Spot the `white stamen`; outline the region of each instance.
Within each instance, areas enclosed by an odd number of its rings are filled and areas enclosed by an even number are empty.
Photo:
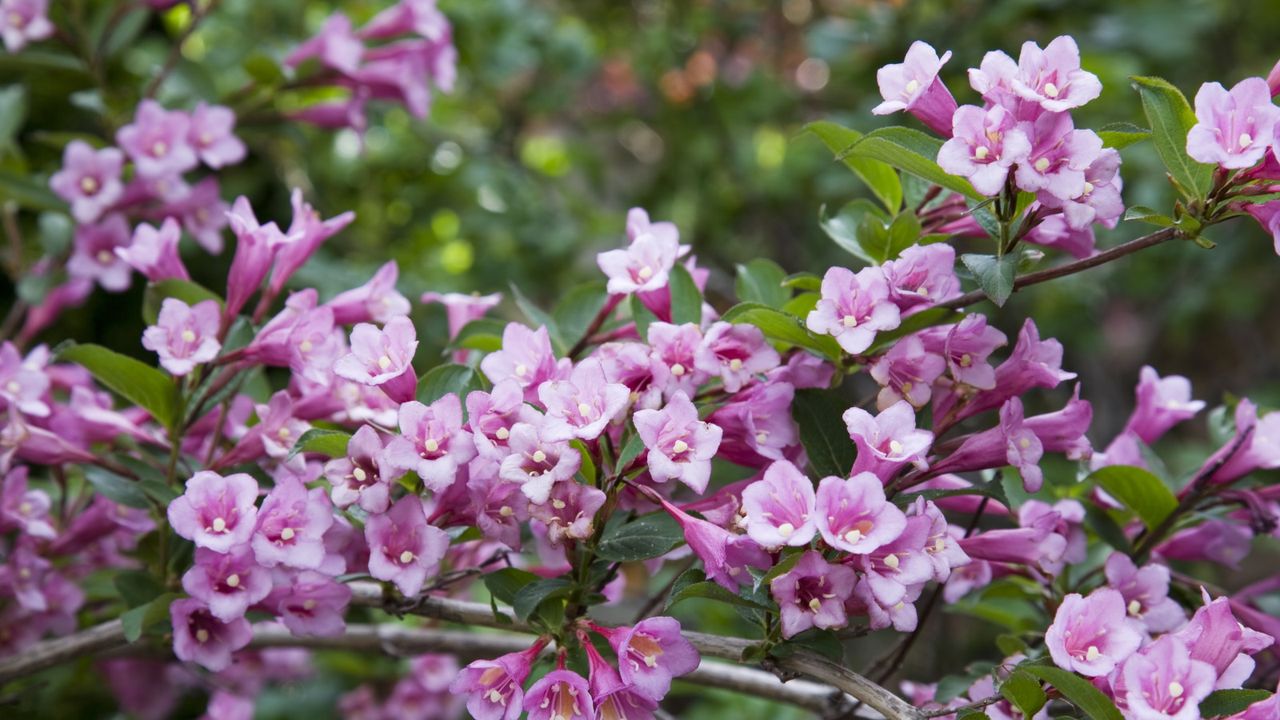
[[[1054,98],[1058,97],[1060,90],[1054,83],[1051,82],[1046,84],[1044,87],[1045,94],[1050,98]]]
[[[686,368],[680,363],[676,363],[670,367],[671,372],[673,376],[679,377],[683,376],[686,372]]]
[[[86,176],[81,179],[80,186],[83,193],[87,195],[94,195],[100,188],[98,181],[94,177]]]
[[[1252,144],[1253,139],[1249,133],[1243,133],[1239,136],[1238,141],[1240,148],[1245,148]]]
[[[367,478],[367,472],[363,469],[359,467],[354,467],[352,474],[354,478],[357,482],[364,482]]]
[[[526,365],[522,364],[518,364],[515,368],[515,374],[522,377],[528,374],[528,369]]]
[[[585,416],[589,414],[591,410],[591,406],[586,403],[580,402],[577,406],[577,410],[580,415]]]
[[[1133,616],[1137,616],[1141,614],[1142,607],[1140,602],[1136,599],[1129,602],[1127,609],[1128,613]]]
[[[683,440],[677,440],[673,445],[673,451],[676,453],[684,453],[689,449],[689,445]]]
[[[499,515],[503,517],[510,517],[515,513],[512,507],[503,505],[499,510]]]
[[[858,320],[855,316],[851,315],[847,315],[842,318],[841,322],[844,328],[855,328],[858,324]]]
[[[889,444],[889,448],[891,452],[896,454],[902,452],[904,448],[902,444],[897,440],[891,440]]]
[[[642,280],[648,280],[653,277],[654,272],[651,267],[645,266],[638,271],[637,276]]]
[[[1091,182],[1086,181],[1084,184],[1084,195],[1088,195],[1094,191],[1095,187]]]
[[[201,628],[196,631],[195,636],[198,642],[202,644],[209,640],[209,632],[205,629]]]
[[[225,531],[227,527],[225,519],[221,517],[218,517],[213,520],[211,527],[212,531],[216,533],[221,533]]]
[[[544,451],[540,450],[536,450],[532,456],[532,460],[536,463],[541,463],[545,461],[547,457]]]
[[[499,440],[506,440],[510,437],[510,433],[509,429],[505,427],[500,427],[495,433],[495,437]]]
[[[795,526],[789,522],[785,522],[779,525],[777,529],[779,533],[784,539],[789,537],[795,532]]]
[[[378,358],[377,363],[380,369],[385,370],[389,368],[392,364],[392,360],[387,355],[383,355]]]
[[[862,532],[857,529],[851,529],[844,535],[844,539],[851,544],[856,544],[861,540],[863,536]]]
[[[821,601],[817,598],[813,598],[809,601],[808,605],[812,612],[816,613],[821,610]]]
[[[1052,162],[1047,158],[1043,157],[1037,160],[1036,160],[1033,166],[1037,171],[1042,173],[1048,170]]]
[[[240,579],[239,575],[234,573],[225,578],[225,583],[228,587],[235,588],[240,585]]]
[[[552,500],[552,505],[554,509],[558,510],[562,510],[566,507],[566,503],[562,500],[557,498]]]
[[[904,95],[907,96],[914,94],[920,89],[920,83],[915,79],[911,79],[906,84],[904,88]]]
[[[168,153],[168,144],[163,141],[157,141],[152,145],[151,152],[152,150],[152,155],[158,158],[162,157]]]
[[[1185,690],[1182,684],[1176,681],[1171,681],[1168,686],[1169,694],[1174,698],[1178,698],[1182,696]]]
[[[985,146],[979,146],[975,148],[973,155],[974,159],[979,161],[984,160],[990,155],[990,150]]]
[[[295,531],[289,527],[285,527],[280,533],[280,539],[287,541],[292,540],[295,536]]]
[[[424,449],[428,452],[433,453],[439,451],[439,445],[438,441],[433,438],[428,438],[424,443]]]
[[[1096,661],[1102,655],[1097,647],[1098,646],[1090,645],[1087,650],[1086,655],[1086,660],[1091,662]]]
[[[399,560],[401,564],[407,564],[411,562],[415,559],[415,554],[408,550],[404,550],[399,556]]]
[[[739,371],[743,368],[743,364],[742,360],[737,358],[733,358],[728,364],[730,370],[735,372]]]
[[[897,570],[900,565],[900,561],[896,554],[888,554],[884,560],[884,564],[891,569]]]
[[[196,338],[195,334],[192,330],[188,329],[184,329],[180,336],[183,342],[190,343],[194,342]]]

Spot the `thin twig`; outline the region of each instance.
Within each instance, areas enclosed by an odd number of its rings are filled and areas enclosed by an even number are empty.
[[[172,72],[181,56],[182,47],[196,31],[203,20],[214,11],[220,0],[208,0],[207,4],[202,8],[195,9],[191,21],[175,41],[161,69],[148,85],[144,93],[144,97],[149,99],[154,98],[160,87]]]

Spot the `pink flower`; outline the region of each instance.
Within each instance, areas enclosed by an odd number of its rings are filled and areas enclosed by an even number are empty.
[[[445,306],[449,339],[452,342],[467,324],[482,317],[501,302],[502,293],[495,293],[487,295],[456,293],[448,293],[426,292],[419,299],[424,303],[438,303]],[[466,349],[455,351],[454,357],[456,362],[465,362],[468,354]]]
[[[379,268],[374,275],[365,285],[339,294],[325,304],[333,309],[336,324],[344,325],[359,322],[375,322],[386,323],[395,317],[409,314],[410,304],[408,300],[394,288],[398,277],[398,267],[394,261],[390,261]]]
[[[140,223],[134,230],[131,243],[126,247],[117,247],[114,252],[121,259],[152,282],[157,282],[167,279],[189,280],[190,277],[179,255],[178,246],[182,230],[174,219],[168,217],[158,229],[146,223]]]
[[[274,298],[283,290],[288,280],[314,253],[321,244],[344,228],[355,219],[355,214],[349,211],[324,221],[315,209],[305,201],[301,189],[295,188],[291,195],[292,217],[286,236],[286,241],[278,248],[275,261],[267,286],[267,295]],[[402,314],[407,314],[407,300]]]
[[[546,526],[546,538],[551,545],[558,546],[565,540],[585,540],[592,535],[594,528],[593,522],[596,514],[606,501],[605,493],[593,487],[571,481],[558,482],[552,486],[546,502],[529,504],[529,515]]]
[[[501,479],[492,460],[481,457],[470,462],[466,488],[474,514],[476,526],[485,537],[502,543],[512,549],[519,550],[522,544],[521,531],[528,518],[528,501],[523,494],[521,485]]]
[[[130,241],[129,227],[124,217],[118,214],[109,214],[96,224],[81,224],[75,229],[74,251],[67,264],[67,271],[73,277],[87,278],[95,281],[108,291],[119,292],[128,288],[131,280],[130,266],[116,255],[119,250],[129,245]]]
[[[618,672],[606,661],[588,638],[580,633],[583,648],[587,655],[590,689],[597,711],[597,717],[615,720],[644,719],[652,716],[660,703],[647,697],[637,688],[623,681]]]
[[[960,283],[954,272],[955,251],[948,243],[934,243],[927,245],[913,245],[903,250],[897,259],[886,262],[881,267],[890,289],[890,297],[904,314],[916,308],[946,301],[960,295]]]
[[[228,552],[234,546],[247,543],[254,530],[257,517],[256,501],[258,493],[258,484],[250,475],[239,473],[224,477],[212,471],[199,471],[187,481],[185,493],[170,503],[167,512],[169,523],[176,534],[194,542],[198,546],[222,553]]]
[[[940,167],[949,173],[967,178],[978,192],[991,196],[998,195],[1003,188],[1011,168],[1016,164],[1023,163],[1031,150],[1031,142],[1010,111],[1002,106],[995,105],[985,109],[967,105],[959,108],[954,115],[951,137],[939,150],[937,160]]]
[[[1271,412],[1258,420],[1256,406],[1246,398],[1242,398],[1237,405],[1235,415],[1235,437],[1204,462],[1204,468],[1218,467],[1210,477],[1210,482],[1217,484],[1230,483],[1258,469],[1272,469],[1280,467],[1280,412]]]
[[[567,359],[557,361],[552,349],[547,328],[541,327],[535,331],[518,323],[509,323],[504,330],[502,348],[485,356],[481,361],[480,366],[486,377],[495,384],[511,377],[523,387],[526,401],[534,402],[538,400],[538,387],[545,381],[566,376],[572,363]]]
[[[883,486],[879,478],[869,472],[860,472],[847,479],[828,477],[821,481],[816,496],[816,526],[826,544],[835,549],[854,554],[866,554],[896,539],[906,527],[907,521],[902,511],[886,500]]]
[[[371,39],[386,38],[412,33],[433,41],[443,40],[451,30],[446,16],[436,8],[436,0],[400,0],[396,4],[379,13],[359,30],[359,37]]]
[[[777,352],[765,339],[759,328],[749,325],[735,325],[723,322],[716,322],[710,327],[695,355],[695,366],[709,376],[719,376],[727,392],[736,393],[756,374],[766,372],[778,366],[780,358]]]
[[[639,410],[634,413],[633,422],[648,451],[647,457],[649,473],[657,483],[675,479],[682,481],[700,495],[705,492],[711,473],[711,463],[720,445],[722,430],[714,425],[700,420],[696,407],[682,391],[678,391],[662,410]]]
[[[283,623],[294,635],[332,637],[343,634],[346,627],[344,616],[352,595],[351,588],[322,573],[311,570],[305,570],[298,572],[277,572],[279,588],[272,594],[279,597],[273,604]]]
[[[916,41],[909,48],[903,63],[886,65],[877,71],[877,82],[884,101],[871,110],[874,114],[883,115],[906,109],[927,126],[944,137],[949,136],[952,127],[951,119],[956,109],[955,99],[938,76],[942,66],[952,57],[949,50],[939,57],[935,49],[927,43]]]
[[[399,426],[402,434],[390,443],[387,449],[388,460],[402,470],[416,472],[428,488],[439,493],[454,482],[458,470],[477,454],[470,434],[462,428],[462,406],[456,394],[447,394],[428,406],[416,401],[405,402],[399,408]]]
[[[364,52],[364,43],[354,35],[351,20],[341,13],[334,13],[327,18],[319,34],[301,44],[287,55],[284,61],[288,67],[297,67],[307,60],[317,58],[325,66],[348,74],[357,71]]]
[[[1215,689],[1237,688],[1252,675],[1256,662],[1249,656],[1272,646],[1275,641],[1271,636],[1248,628],[1241,624],[1233,613],[1227,596],[1210,600],[1208,594],[1203,591],[1205,604],[1197,609],[1191,620],[1172,635],[1186,644],[1193,659],[1207,663],[1212,667],[1216,680]]]
[[[991,52],[984,58],[980,70],[970,70],[970,76],[974,89],[981,93],[985,99],[996,102],[1008,102],[1013,99],[1000,93],[1010,91],[1024,102],[1033,103],[1048,112],[1061,112],[1082,106],[1100,95],[1102,87],[1097,76],[1081,69],[1080,53],[1076,43],[1070,36],[1058,36],[1042,49],[1033,41],[1023,43],[1016,68],[1011,58],[1001,52]]]
[[[408,317],[401,316],[390,319],[382,330],[371,324],[359,323],[352,329],[350,340],[351,352],[334,362],[333,370],[338,376],[367,385],[381,387],[393,400],[403,403],[412,400],[416,396],[417,378],[412,367],[412,361],[418,346],[415,327]]]
[[[499,474],[502,479],[520,486],[525,496],[534,504],[546,503],[554,484],[570,481],[581,466],[581,454],[564,439],[552,439],[546,432],[546,422],[539,421],[534,423],[517,423],[511,427],[507,441],[509,452],[501,461]]]
[[[609,277],[607,289],[610,294],[624,294],[657,290],[668,285],[668,274],[681,253],[677,237],[669,233],[649,233],[645,232],[634,238],[628,248],[608,251],[598,254],[597,259],[598,266]]]
[[[414,597],[420,592],[427,577],[434,575],[449,546],[448,534],[438,528],[428,525],[421,501],[416,495],[407,495],[395,503],[387,513],[370,516],[365,527],[365,538],[369,548],[369,573],[376,579],[392,582],[407,597]]]
[[[204,603],[214,617],[224,622],[231,622],[244,616],[249,607],[264,599],[271,592],[272,582],[269,572],[256,563],[248,545],[239,545],[224,554],[205,548],[198,548],[195,553],[195,563],[182,577],[183,590],[192,597]]]
[[[1248,168],[1260,162],[1274,141],[1275,128],[1280,119],[1280,109],[1273,104],[1269,87],[1264,79],[1254,77],[1241,80],[1229,91],[1217,82],[1203,84],[1195,97],[1195,112],[1198,123],[1188,132],[1186,149],[1189,156],[1197,161],[1230,169]]]
[[[222,346],[217,339],[220,321],[220,309],[217,300],[206,300],[191,306],[175,298],[165,298],[161,306],[156,325],[148,327],[144,332],[142,342],[144,347],[157,353],[160,357],[161,365],[174,376],[184,376],[192,372],[196,366],[210,361],[216,358]]]
[[[0,346],[0,403],[10,410],[16,409],[22,413],[36,417],[44,417],[50,415],[50,409],[43,399],[50,386],[50,379],[44,372],[26,364],[15,345],[9,341],[4,341]]]
[[[374,514],[385,512],[390,503],[390,487],[393,477],[389,467],[384,477],[384,466],[388,466],[383,440],[378,431],[368,425],[362,425],[348,441],[346,457],[336,458],[326,463],[324,473],[331,485],[331,499],[334,505],[343,509],[355,504],[368,513]]]
[[[234,317],[243,308],[249,297],[258,291],[270,270],[278,249],[292,240],[285,236],[274,222],[259,223],[247,198],[240,196],[227,214],[231,227],[238,240],[228,276],[225,316],[229,318]]]
[[[770,584],[771,593],[779,606],[783,638],[789,638],[811,628],[833,629],[842,627],[847,624],[845,605],[853,591],[856,580],[853,570],[845,566],[829,564],[817,551],[806,551],[792,569],[773,579]]]
[[[1216,675],[1212,666],[1192,657],[1186,645],[1175,636],[1167,635],[1160,638],[1124,663],[1123,670],[1124,699],[1128,715],[1138,720],[1196,720],[1200,718],[1199,703],[1214,690]]]
[[[871,346],[877,332],[894,329],[900,324],[900,310],[889,298],[889,289],[883,270],[873,266],[864,269],[855,275],[852,271],[841,267],[832,267],[826,272],[821,285],[821,298],[806,319],[806,325],[813,332],[833,336],[845,352],[856,355]]]
[[[1094,161],[1083,171],[1085,180],[1082,195],[1066,201],[1051,194],[1041,194],[1039,199],[1047,207],[1062,209],[1064,221],[1071,231],[1085,231],[1092,223],[1097,222],[1112,227],[1124,212],[1125,207],[1121,195],[1121,180],[1119,174],[1121,159],[1118,151],[1111,148],[1104,148]]]
[[[0,36],[8,53],[16,53],[22,50],[28,42],[42,40],[51,36],[56,28],[48,19],[47,14],[48,0],[0,0]]]
[[[1032,123],[1024,126],[1032,144],[1029,154],[1017,166],[1015,177],[1018,189],[1052,197],[1051,202],[1074,200],[1085,193],[1085,173],[1099,157],[1103,149],[1100,137],[1092,131],[1075,129],[1070,114],[1064,112],[1044,114]]]
[[[576,673],[562,668],[548,673],[530,687],[524,698],[524,709],[528,714],[529,720],[594,720],[596,716],[594,704],[587,681]]]
[[[1166,566],[1151,563],[1139,569],[1128,556],[1121,553],[1112,553],[1105,563],[1105,575],[1109,586],[1120,592],[1126,602],[1126,609],[1129,615],[1141,621],[1150,633],[1169,632],[1185,622],[1185,613],[1180,605],[1168,595],[1170,572]]]
[[[773,461],[791,457],[799,446],[799,431],[791,415],[791,408],[796,390],[789,382],[769,381],[762,384],[752,386],[732,398],[708,417],[708,421],[722,428],[723,432],[719,454],[725,458],[748,467],[762,467]]]
[[[851,473],[871,472],[883,480],[891,479],[907,463],[926,468],[925,457],[933,441],[933,434],[926,430],[916,428],[915,411],[907,401],[898,401],[874,417],[869,413],[857,407],[850,407],[842,416],[852,440],[857,447],[857,454]]]
[[[522,712],[524,695],[522,687],[530,673],[532,664],[547,642],[541,639],[527,650],[501,656],[492,660],[478,660],[471,663],[460,671],[449,687],[449,693],[467,696],[467,710],[477,720],[518,720]]]
[[[241,162],[245,155],[245,146],[233,133],[236,120],[234,112],[227,107],[206,105],[202,100],[191,114],[188,141],[201,161],[211,168],[217,169]]]
[[[1153,367],[1145,366],[1140,370],[1140,378],[1136,390],[1136,406],[1125,427],[1125,431],[1133,433],[1145,443],[1152,444],[1165,434],[1172,426],[1191,418],[1205,407],[1204,401],[1192,400],[1190,380],[1182,376],[1172,375],[1161,378]]]
[[[291,479],[279,483],[268,493],[258,513],[257,525],[250,541],[257,561],[265,567],[281,565],[303,569],[315,569],[320,567],[325,557],[324,535],[333,523],[333,516],[327,496],[322,488],[307,489],[301,482]]]
[[[47,519],[52,502],[47,494],[40,490],[28,490],[28,468],[21,465],[14,468],[4,475],[0,495],[0,532],[7,532],[16,529],[29,536],[51,540],[55,538],[56,532]]]
[[[664,397],[669,399],[682,390],[687,396],[695,396],[697,388],[708,377],[694,365],[696,352],[702,340],[701,330],[694,324],[675,325],[655,321],[649,326],[647,338],[650,349],[652,384],[662,389]]]
[[[618,667],[622,681],[630,686],[641,695],[655,702],[662,700],[668,692],[673,678],[692,672],[700,663],[700,653],[682,636],[680,623],[672,617],[649,617],[630,627],[604,628],[596,627],[608,640],[618,657]]]
[[[882,386],[877,398],[877,407],[883,410],[903,400],[916,408],[923,407],[932,398],[932,383],[946,371],[947,363],[943,357],[927,351],[919,335],[910,335],[896,342],[891,349],[872,364],[869,374]]]
[[[742,508],[746,516],[747,535],[766,548],[785,546],[801,547],[808,544],[817,531],[815,512],[815,495],[812,482],[790,462],[783,460],[774,463],[767,468],[762,479],[748,485],[742,492]]]
[[[1053,388],[1063,381],[1077,377],[1074,373],[1066,372],[1061,369],[1063,350],[1061,343],[1052,339],[1042,341],[1037,328],[1032,320],[1028,318],[1019,333],[1017,342],[1011,354],[995,371],[995,384],[993,389],[976,394],[963,406],[955,411],[955,420],[963,419],[991,409],[999,408],[1010,398],[1020,396],[1034,388]],[[954,396],[946,396],[942,403],[934,403],[934,418],[945,418],[958,398]]]
[[[516,380],[508,378],[495,384],[491,393],[480,391],[470,392],[466,399],[468,423],[478,454],[495,461],[500,461],[509,454],[508,448],[512,429],[518,423],[537,424],[542,420],[537,411],[525,403],[523,390]]]
[[[198,162],[196,154],[187,139],[190,128],[190,117],[182,111],[167,111],[156,101],[147,99],[142,101],[138,106],[134,122],[121,128],[116,135],[117,144],[132,158],[138,174],[143,178],[156,179],[177,176],[196,167]]]
[[[214,672],[220,671],[230,666],[232,653],[248,645],[252,637],[252,631],[248,622],[242,617],[225,623],[213,615],[207,606],[195,599],[179,599],[170,604],[170,612],[174,636],[174,653],[180,660],[196,663]]]
[[[693,517],[654,493],[650,498],[660,503],[664,510],[677,521],[690,548],[703,564],[707,578],[736,593],[739,584],[751,582],[750,574],[746,570],[747,566],[766,568],[772,563],[771,558],[755,541],[747,537],[732,534],[727,530],[706,520]]]
[[[946,360],[949,373],[955,381],[977,389],[988,390],[995,386],[995,370],[988,361],[989,356],[996,348],[1007,344],[1007,338],[1001,331],[988,325],[986,317],[981,314],[973,313],[964,316],[960,322],[948,327],[932,328],[921,333],[926,350],[942,355]]]
[[[566,380],[549,380],[538,386],[538,397],[547,410],[545,432],[550,439],[568,439],[575,438],[588,441],[596,439],[623,410],[629,401],[630,392],[624,384],[608,382],[601,361],[596,358],[589,358],[576,365]]]
[[[112,147],[97,150],[81,140],[74,140],[65,147],[62,169],[50,178],[50,186],[58,195],[71,204],[72,215],[79,224],[93,223],[107,211],[123,194],[123,187],[120,180],[124,157],[120,150]]]
[[[1142,639],[1142,634],[1134,621],[1127,617],[1126,604],[1122,594],[1112,589],[1104,587],[1095,590],[1087,598],[1073,592],[1064,598],[1046,634],[1045,642],[1055,663],[1060,667],[1088,677],[1098,677],[1108,675],[1138,649]]]

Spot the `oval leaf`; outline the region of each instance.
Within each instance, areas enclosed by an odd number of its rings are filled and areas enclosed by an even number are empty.
[[[69,343],[59,347],[55,354],[57,360],[79,364],[91,373],[101,383],[116,393],[148,411],[164,427],[171,428],[176,417],[179,399],[177,388],[171,379],[162,372],[135,359],[115,352],[99,345]]]

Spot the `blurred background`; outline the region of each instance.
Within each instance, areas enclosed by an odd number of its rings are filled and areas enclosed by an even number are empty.
[[[644,206],[655,219],[672,219],[711,275],[710,301],[727,308],[735,263],[768,256],[792,273],[854,262],[819,229],[819,215],[866,192],[803,125],[826,118],[864,131],[909,117],[874,117],[876,68],[900,60],[911,41],[921,39],[955,54],[943,75],[961,104],[975,100],[964,75],[991,48],[1016,54],[1021,42],[1072,34],[1082,49],[1084,66],[1103,79],[1103,96],[1075,114],[1080,127],[1143,119],[1129,75],[1160,75],[1192,95],[1201,82],[1265,75],[1280,55],[1280,4],[1270,0],[882,0],[440,0],[460,54],[456,92],[434,97],[430,120],[415,121],[401,108],[372,111],[366,137],[271,121],[298,98],[277,97],[241,123],[251,159],[222,174],[224,198],[248,194],[261,218],[289,221],[288,188],[298,186],[326,217],[351,209],[358,215],[294,280],[321,288],[322,298],[361,283],[389,258],[400,263],[402,292],[414,299],[423,291],[508,291],[510,283],[547,305],[575,283],[596,278],[595,253],[621,245],[626,209]],[[1226,391],[1280,404],[1280,281],[1271,239],[1251,222],[1234,221],[1208,233],[1219,246],[1210,252],[1188,243],[1169,243],[1098,271],[1020,293],[992,319],[1012,337],[1027,314],[1066,346],[1065,366],[1080,373],[1095,410],[1095,442],[1103,445],[1125,421],[1140,365],[1191,377],[1198,397],[1216,404]],[[182,58],[160,97],[167,105],[188,107],[198,98],[227,98],[263,70],[262,57],[278,59],[340,9],[358,24],[388,4],[369,0],[224,0],[183,46]],[[30,118],[3,163],[47,173],[56,168],[67,132],[94,131],[94,115],[66,98],[95,85],[36,49],[21,56],[0,55],[0,85],[27,84]],[[97,294],[41,338],[95,340],[139,355],[141,285],[122,295]],[[191,16],[184,5],[141,23],[110,72],[143,76],[161,62]],[[997,628],[973,630],[974,621],[941,613],[934,652],[918,652],[907,674],[927,680],[954,670],[968,643],[987,648]],[[1152,148],[1141,144],[1123,151],[1127,203],[1168,209],[1173,199]],[[679,717],[788,717],[787,712],[698,690],[701,699]],[[1172,468],[1197,462],[1206,441],[1203,421],[1191,424],[1160,446]],[[187,266],[208,287],[221,286],[229,256],[207,260],[193,249]],[[445,342],[443,313],[437,308],[414,309],[429,345]],[[107,113],[127,114],[138,97],[97,95]],[[1104,248],[1147,231],[1123,225],[1098,237]],[[874,639],[850,652],[855,670],[879,653]],[[277,710],[296,717],[298,695]],[[316,702],[332,711],[332,695],[319,690]],[[0,286],[0,305],[10,302],[15,288]]]

